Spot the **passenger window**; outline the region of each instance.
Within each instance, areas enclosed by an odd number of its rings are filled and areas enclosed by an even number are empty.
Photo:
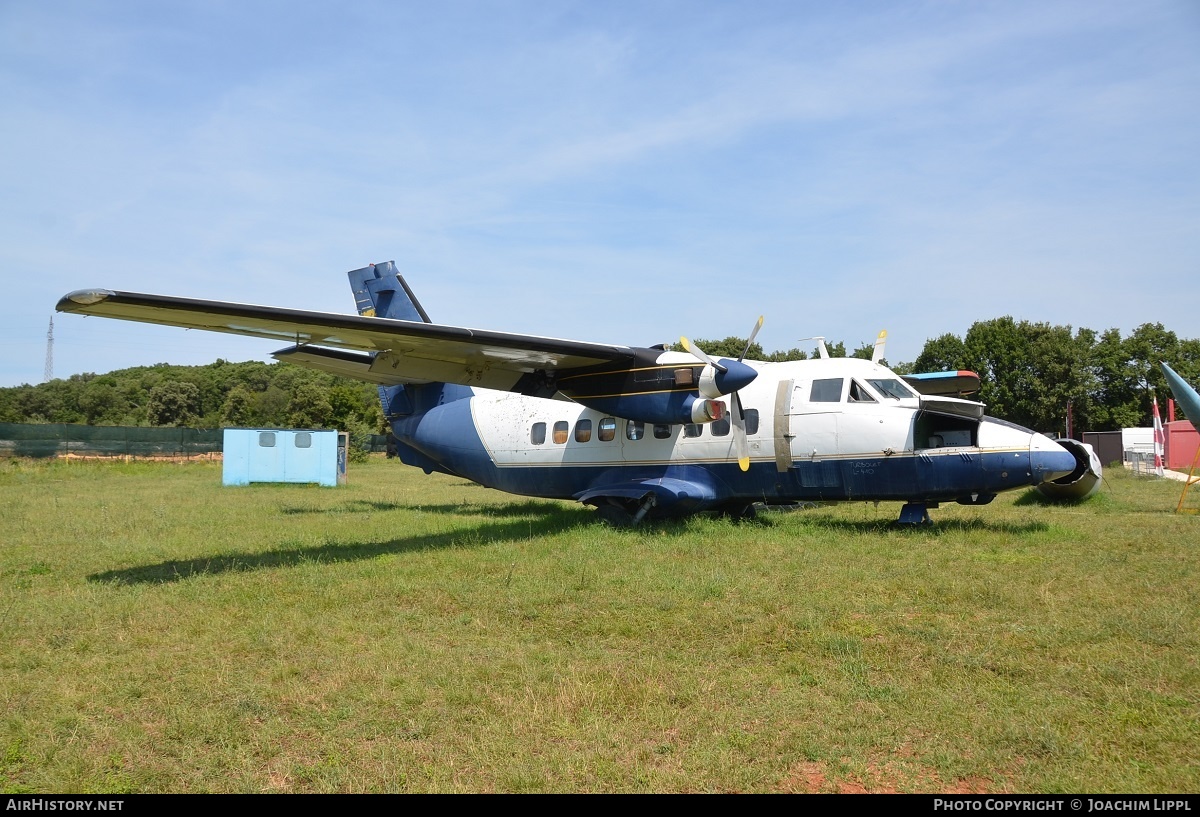
[[[626,436],[628,440],[635,441],[640,440],[644,435],[644,423],[641,421],[628,420],[626,426]]]
[[[653,433],[655,438],[663,439],[670,438],[672,432],[670,424],[654,424],[653,429]]]
[[[583,443],[590,441],[592,434],[592,421],[589,419],[582,419],[577,422],[575,429],[574,438],[576,442]]]
[[[546,438],[547,424],[544,422],[538,422],[533,425],[530,438],[533,445],[541,445],[545,443]]]
[[[312,447],[312,436],[311,432],[298,432],[294,438],[294,447],[304,449]]]
[[[877,402],[866,390],[863,386],[853,379],[850,385],[848,396],[848,402]]]
[[[259,432],[259,447],[274,447],[276,443],[275,432]]]
[[[759,427],[759,411],[756,409],[745,409],[745,427],[747,436],[757,434]]]
[[[674,382],[676,386],[691,386],[694,382],[694,371],[690,368],[680,368],[674,370]]]
[[[719,420],[715,421],[710,424],[711,434],[716,437],[727,436],[730,432],[730,420],[728,416]]]
[[[553,431],[553,440],[554,444],[566,444],[568,437],[569,423],[566,421],[558,421],[554,424]]]
[[[840,402],[843,383],[843,378],[815,379],[812,385],[810,396],[810,402]]]
[[[697,438],[701,436],[702,432],[702,426],[699,424],[684,424],[684,436],[690,438]]]
[[[608,417],[600,420],[598,427],[598,439],[603,442],[611,441],[615,438],[616,430],[616,422],[615,418]]]

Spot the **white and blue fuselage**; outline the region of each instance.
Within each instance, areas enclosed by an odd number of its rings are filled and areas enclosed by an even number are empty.
[[[489,487],[517,494],[597,503],[621,498],[634,503],[652,490],[661,513],[683,513],[756,503],[785,504],[801,501],[890,500],[930,504],[945,501],[983,504],[1000,492],[1043,482],[1072,471],[1075,457],[1047,437],[983,415],[980,404],[951,400],[930,401],[903,387],[894,372],[867,360],[824,359],[786,363],[747,363],[760,373],[740,394],[748,416],[749,470],[739,468],[728,423],[649,424],[614,416],[571,402],[483,390],[392,422],[397,439],[440,468]],[[691,362],[685,354],[666,352],[659,360],[663,364]],[[818,382],[828,391],[814,394]]]

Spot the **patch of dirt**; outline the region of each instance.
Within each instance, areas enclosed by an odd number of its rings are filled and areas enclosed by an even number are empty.
[[[779,783],[778,790],[783,793],[887,794],[906,793],[976,794],[996,792],[994,782],[984,778],[976,778],[942,781],[930,770],[912,767],[912,763],[905,763],[903,769],[893,768],[891,764],[869,763],[865,780],[853,776],[839,777],[832,774],[827,763],[812,761],[796,764]]]

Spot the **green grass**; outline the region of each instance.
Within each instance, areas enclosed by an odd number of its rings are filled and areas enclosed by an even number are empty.
[[[942,506],[928,529],[897,529],[898,504],[853,504],[762,516],[750,524],[703,518],[628,531],[601,527],[578,505],[523,499],[377,460],[352,467],[347,486],[221,486],[220,465],[0,462],[0,790],[7,792],[800,792],[806,791],[1187,793],[1200,790],[1200,517],[1174,513],[1181,485],[1109,470],[1103,494],[1077,507],[1044,505],[1029,494],[1006,495],[984,508]]]

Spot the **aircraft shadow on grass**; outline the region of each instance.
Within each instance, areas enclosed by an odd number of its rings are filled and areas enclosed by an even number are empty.
[[[264,552],[238,552],[164,562],[96,573],[88,576],[90,582],[124,585],[171,583],[197,577],[318,563],[326,564],[371,559],[381,556],[444,548],[474,548],[496,543],[522,541],[594,524],[590,514],[578,508],[551,503],[534,501],[485,507],[457,504],[421,506],[414,510],[436,514],[480,515],[514,521],[490,522],[476,527],[377,542],[335,543],[304,547],[280,548]],[[848,520],[813,517],[813,526],[860,535],[872,535],[895,529],[913,535],[968,531],[1024,535],[1047,530],[1049,525],[1039,522],[1013,523],[978,520],[951,520],[916,527],[898,524],[891,520]],[[738,521],[741,527],[770,528],[782,511]],[[385,511],[408,506],[354,500],[348,506],[363,506],[351,512]],[[284,514],[348,512],[342,506],[330,509],[282,508]],[[661,520],[655,528],[666,531],[681,531],[688,526],[684,520]]]
[[[424,506],[422,510],[439,513],[465,513],[510,519],[514,521],[487,523],[475,527],[377,542],[338,543],[301,547],[285,547],[263,552],[235,552],[191,559],[173,560],[92,574],[87,577],[90,582],[126,585],[170,583],[196,577],[318,563],[336,563],[370,559],[385,555],[449,548],[474,548],[499,542],[525,541],[537,536],[554,534],[577,527],[594,524],[590,514],[580,508],[537,502],[528,502],[490,507],[481,511],[478,506]],[[329,513],[333,511],[312,510],[313,513]]]
[[[1049,530],[1049,526],[1042,522],[1030,522],[1016,523],[989,521],[979,519],[957,520],[943,520],[936,523],[913,526],[899,523],[890,519],[866,520],[855,520],[816,518],[812,521],[812,526],[834,531],[860,535],[876,535],[892,531],[908,536],[931,535],[935,537],[954,532],[975,532],[1021,536]]]
[[[280,507],[280,512],[286,515],[356,513],[380,513],[394,511],[401,511],[493,517],[523,517],[552,516],[558,513],[577,511],[574,507],[551,502],[537,501],[518,502],[499,505],[480,505],[468,503],[446,504],[411,504],[362,500],[352,500],[327,507],[294,505]]]

